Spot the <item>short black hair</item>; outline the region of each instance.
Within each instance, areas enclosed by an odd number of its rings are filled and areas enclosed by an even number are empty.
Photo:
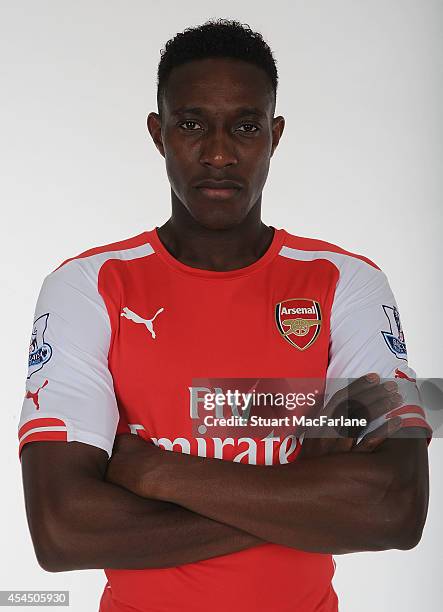
[[[276,98],[278,78],[276,61],[270,48],[260,33],[253,31],[248,24],[242,24],[237,20],[220,19],[210,20],[199,26],[187,28],[168,41],[165,46],[160,52],[161,58],[158,66],[157,79],[157,103],[159,114],[161,115],[162,98],[165,90],[168,77],[173,68],[194,60],[216,57],[224,57],[238,59],[249,62],[263,69],[270,79],[274,93],[274,99]]]

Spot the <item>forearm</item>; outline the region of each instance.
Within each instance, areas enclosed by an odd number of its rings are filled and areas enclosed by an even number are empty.
[[[41,517],[47,526],[45,537],[46,542],[42,545],[42,566],[49,571],[64,571],[78,569],[103,568],[123,569],[162,568],[176,566],[238,551],[263,543],[257,537],[220,523],[173,504],[152,500],[145,500],[117,486],[91,478],[82,482],[80,487],[72,486],[68,497],[63,500],[63,507],[46,508],[46,516]]]
[[[386,468],[382,460],[382,453],[361,454],[345,453],[297,461],[291,464],[268,467],[239,464],[220,460],[186,456],[166,452],[155,486],[154,496],[180,505],[218,521],[224,522],[268,541],[308,551],[333,554],[403,547],[402,543],[408,534],[402,534],[402,509],[409,499],[407,489],[395,478],[392,470]]]

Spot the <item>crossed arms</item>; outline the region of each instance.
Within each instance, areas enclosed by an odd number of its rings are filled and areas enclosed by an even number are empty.
[[[104,450],[78,442],[30,442],[22,450],[22,467],[27,516],[38,561],[47,572],[94,568],[134,569],[171,567],[238,551],[269,542],[312,552],[339,554],[359,551],[412,548],[419,542],[426,518],[428,503],[428,474],[427,447],[425,437],[401,439],[403,430],[388,439],[386,430],[355,447],[352,439],[323,440],[305,439],[300,457],[292,464],[271,466],[245,465],[222,460],[196,457],[162,450],[132,434],[118,436],[110,463]],[[380,394],[376,403],[381,406]]]

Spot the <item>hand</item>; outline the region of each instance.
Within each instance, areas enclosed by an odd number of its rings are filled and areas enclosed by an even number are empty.
[[[352,418],[365,418],[368,424],[402,404],[402,397],[397,391],[397,386],[394,381],[389,381],[388,386],[380,383],[380,378],[375,372],[357,379],[343,389],[334,394],[328,403],[317,416],[325,415],[329,418],[337,418],[341,416]],[[391,417],[381,426],[366,436],[356,445],[357,440],[363,428],[344,428],[340,430],[335,430],[327,425],[309,430],[305,428],[300,459],[315,457],[342,452],[372,452],[388,437],[400,429],[402,420],[398,417]]]
[[[156,480],[156,470],[161,461],[166,459],[166,451],[162,451],[157,446],[135,434],[121,434],[116,436],[112,455],[109,462],[105,478],[107,481],[125,488],[140,496],[145,498],[154,496],[153,492]]]

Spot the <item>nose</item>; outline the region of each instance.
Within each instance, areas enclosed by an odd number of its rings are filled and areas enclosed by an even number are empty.
[[[206,136],[201,151],[200,158],[200,162],[202,165],[216,168],[223,168],[232,165],[236,165],[238,161],[234,146],[227,135],[224,130],[220,129],[214,131]]]

